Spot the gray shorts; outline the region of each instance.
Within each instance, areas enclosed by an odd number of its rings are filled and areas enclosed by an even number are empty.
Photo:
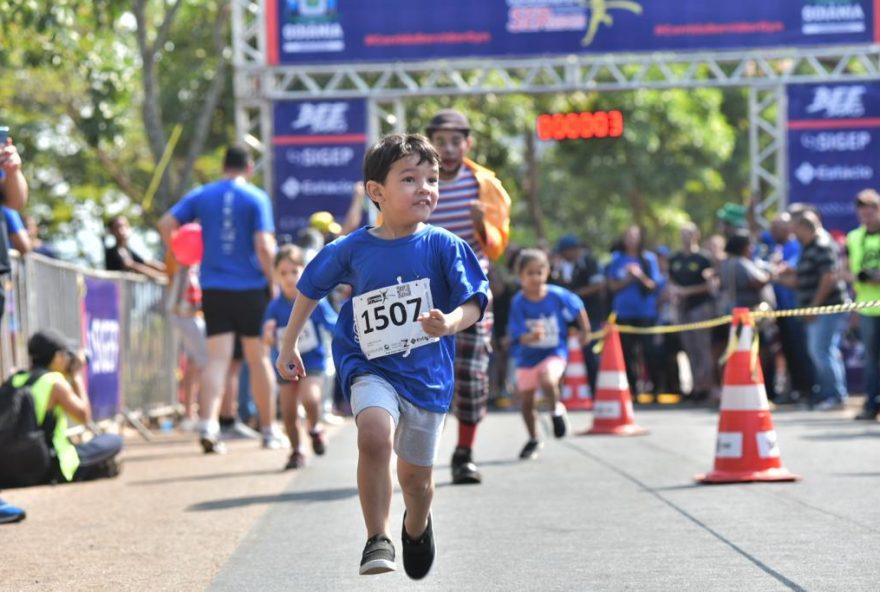
[[[434,465],[439,446],[440,436],[445,423],[446,414],[433,412],[419,408],[398,394],[392,385],[382,378],[374,375],[361,375],[353,379],[351,390],[351,406],[355,418],[368,407],[378,407],[387,411],[395,422],[394,450],[398,457],[414,465],[427,467]]]
[[[173,323],[180,332],[181,341],[181,345],[185,355],[188,359],[195,363],[198,368],[204,368],[208,360],[204,320],[200,317],[187,317],[171,314],[171,318]]]

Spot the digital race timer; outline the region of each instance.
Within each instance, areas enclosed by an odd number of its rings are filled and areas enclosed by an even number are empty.
[[[624,127],[624,120],[622,112],[618,110],[572,113],[540,114],[537,119],[537,138],[543,141],[552,140],[606,138],[618,138],[622,136]]]

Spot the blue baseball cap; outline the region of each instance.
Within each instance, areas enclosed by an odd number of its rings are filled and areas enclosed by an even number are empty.
[[[561,252],[569,249],[581,247],[581,241],[577,236],[570,234],[561,237],[558,241],[555,248],[556,252]]]

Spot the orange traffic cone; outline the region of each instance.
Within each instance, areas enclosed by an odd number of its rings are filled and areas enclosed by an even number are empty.
[[[568,362],[566,367],[560,399],[568,411],[589,410],[593,408],[593,402],[587,378],[586,366],[581,348],[576,333],[568,335]]]
[[[615,322],[609,319],[605,327],[606,333],[597,381],[594,405],[594,421],[591,429],[580,434],[585,435],[607,434],[624,436],[645,435],[649,430],[635,424],[632,401],[625,368],[619,334]]]
[[[783,467],[767,398],[763,375],[757,356],[757,347],[752,345],[756,332],[747,308],[738,308],[733,311],[731,334],[731,347],[737,347],[730,354],[724,372],[714,470],[708,474],[695,476],[696,480],[705,483],[730,483],[760,481],[791,481],[801,478]]]

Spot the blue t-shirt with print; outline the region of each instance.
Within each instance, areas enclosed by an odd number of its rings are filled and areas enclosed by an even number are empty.
[[[613,295],[613,310],[617,315],[618,319],[631,319],[638,318],[657,319],[657,290],[648,292],[637,279]],[[612,259],[606,268],[606,277],[620,281],[625,279],[628,275],[627,266],[631,264],[641,265],[640,258],[627,255],[619,251],[615,251],[612,255]],[[644,251],[643,256],[649,267],[647,275],[656,283],[659,289],[664,283],[655,254],[649,251]]]
[[[434,412],[446,413],[452,400],[454,377],[454,335],[406,351],[368,359],[360,347],[353,312],[353,300],[370,291],[428,279],[433,306],[446,314],[475,297],[482,312],[488,304],[488,280],[471,248],[464,241],[448,231],[429,225],[411,235],[388,241],[369,234],[370,227],[362,228],[325,246],[306,267],[298,283],[298,289],[305,296],[317,300],[327,296],[339,283],[352,285],[352,298],[342,305],[333,340],[333,357],[345,396],[349,399],[352,380],[359,375],[376,375],[389,382],[401,396],[420,408]],[[406,316],[407,324],[413,320]],[[407,309],[407,315],[415,313]]]
[[[508,324],[508,332],[514,344],[513,353],[518,368],[533,368],[549,356],[557,356],[567,360],[568,356],[567,340],[569,324],[575,320],[584,306],[580,297],[568,290],[556,285],[547,285],[548,292],[540,301],[533,301],[525,297],[521,290],[512,299]],[[545,330],[545,340],[543,344],[523,344],[519,342],[520,337],[531,332],[533,324],[543,322]]]
[[[326,357],[327,353],[321,338],[321,331],[333,332],[337,321],[337,314],[325,299],[319,301],[317,306],[308,319],[302,334],[311,336],[308,340],[300,339],[300,352],[305,368],[309,370],[322,371],[326,370]],[[264,322],[271,320],[276,321],[276,346],[272,348],[272,358],[274,363],[278,356],[277,346],[283,337],[283,331],[287,326],[293,306],[294,301],[287,299],[283,294],[269,302],[264,317]],[[307,349],[303,347],[304,343]]]
[[[266,288],[268,284],[255,250],[254,237],[255,232],[275,232],[270,197],[263,191],[240,178],[222,180],[196,188],[181,199],[169,212],[182,224],[198,220],[202,225],[203,258],[200,268],[200,281],[203,289],[219,289],[233,291],[256,290]]]

